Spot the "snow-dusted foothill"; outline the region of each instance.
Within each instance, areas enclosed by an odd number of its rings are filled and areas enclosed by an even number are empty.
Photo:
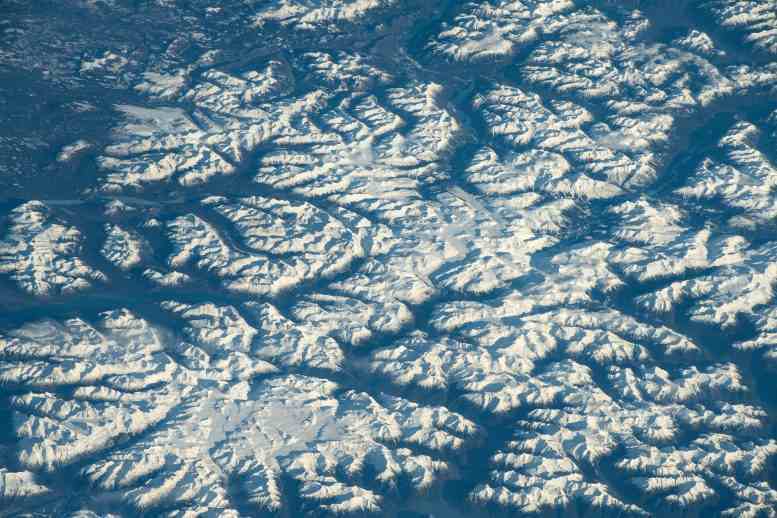
[[[444,408],[422,406],[395,396],[339,389],[335,383],[322,379],[277,373],[277,368],[252,354],[250,341],[263,338],[232,310],[209,305],[189,308],[172,302],[164,306],[193,322],[186,334],[194,343],[187,343],[124,310],[104,313],[94,325],[76,318],[62,322],[48,320],[31,323],[2,336],[3,383],[40,390],[12,395],[13,429],[20,440],[17,460],[29,468],[51,471],[78,461],[84,466],[80,474],[101,490],[118,491],[126,503],[142,511],[164,506],[180,506],[180,515],[211,513],[238,516],[229,499],[228,480],[240,480],[249,502],[270,511],[285,506],[281,477],[289,476],[299,481],[302,500],[331,511],[380,510],[382,497],[369,487],[372,479],[387,489],[406,479],[417,491],[428,487],[448,468],[445,461],[395,444],[416,445],[439,455],[463,448],[478,431],[476,424]],[[70,397],[57,392],[58,387],[78,385]],[[209,326],[220,321],[224,324],[213,329]],[[11,358],[26,357],[24,363]]]
[[[572,106],[563,105],[559,113],[546,107],[538,95],[508,86],[498,86],[475,99],[474,105],[481,113],[491,133],[518,148],[525,147],[562,154],[576,169],[586,174],[578,176],[568,190],[575,194],[578,189],[581,196],[611,196],[619,194],[622,189],[642,185],[655,180],[656,172],[652,162],[654,158],[649,151],[637,154],[642,145],[636,146],[633,153],[625,154],[622,149],[602,141],[604,134],[589,134],[581,126],[586,120],[580,119],[578,110],[564,110]],[[611,129],[598,126],[592,129],[610,131]],[[625,136],[617,136],[614,141],[621,142]],[[595,180],[604,180],[610,185],[602,185]]]
[[[758,314],[764,305],[769,304],[773,298],[773,286],[777,279],[777,268],[771,258],[776,248],[772,246],[754,247],[741,237],[730,248],[725,261],[721,261],[721,265],[708,273],[685,280],[679,280],[671,283],[667,286],[639,297],[638,302],[645,307],[658,312],[670,312],[680,303],[689,306],[689,319],[729,327],[736,325],[738,316]]]
[[[772,222],[777,214],[777,202],[774,198],[773,191],[777,181],[777,168],[761,150],[758,142],[761,132],[754,124],[742,121],[734,124],[719,141],[720,158],[707,158],[703,160],[689,178],[688,184],[675,191],[684,198],[695,201],[723,203],[734,215],[728,223],[746,230],[760,224]],[[777,138],[772,138],[770,142],[777,142]]]
[[[713,15],[720,26],[740,34],[745,42],[773,55],[777,54],[777,4],[772,0],[716,0],[703,4]]]
[[[191,280],[190,276],[184,273],[175,271],[164,272],[150,268],[143,271],[143,277],[154,284],[163,287],[177,287],[186,284]]]
[[[509,56],[524,46],[536,41],[540,35],[547,32],[552,33],[558,22],[559,15],[571,9],[575,3],[569,0],[549,0],[503,1],[479,4],[474,2],[465,4],[461,12],[457,14],[449,26],[445,25],[430,46],[434,52],[459,61],[473,61],[495,59]]]
[[[294,287],[303,282],[334,275],[344,270],[358,258],[364,255],[359,229],[348,225],[350,216],[342,208],[331,213],[307,202],[295,202],[258,197],[234,199],[212,197],[202,200],[202,204],[225,220],[225,226],[219,227],[195,214],[181,216],[167,223],[167,233],[174,250],[168,261],[174,269],[183,265],[191,265],[220,279],[227,289],[239,292],[274,295]]]
[[[502,0],[447,2],[388,0],[81,1],[64,5],[8,0],[0,20],[0,443],[0,514],[116,518],[120,516],[243,517],[572,516],[777,518],[777,377],[777,102],[776,17],[773,0],[648,1]]]
[[[417,197],[418,188],[443,174],[436,164],[462,136],[462,128],[456,119],[439,101],[440,85],[431,83],[391,89],[386,92],[388,103],[380,103],[373,97],[354,96],[321,113],[321,120],[330,131],[323,133],[320,143],[311,138],[311,146],[293,153],[283,149],[266,154],[261,159],[257,182],[277,188],[288,189],[307,197],[325,196],[337,204],[353,204],[366,210],[378,210],[388,202]],[[408,125],[403,116],[406,112],[413,118],[413,124]]]
[[[268,23],[276,23],[299,30],[307,30],[324,29],[341,24],[355,23],[371,15],[391,7],[399,2],[395,0],[348,0],[341,2],[326,0],[322,1],[318,0],[282,0],[269,2],[259,8],[253,16],[254,23],[260,28]]]
[[[176,180],[183,185],[191,185],[203,182],[214,176],[231,174],[235,167],[227,161],[218,150],[202,142],[208,137],[181,108],[145,108],[127,105],[121,105],[116,108],[127,117],[128,122],[121,130],[125,135],[125,142],[113,144],[99,160],[99,166],[107,172],[102,189],[109,192],[124,190],[130,188],[141,189],[148,184]]]
[[[564,390],[544,374],[545,363],[563,358],[570,358],[602,368],[612,365],[633,365],[648,361],[653,354],[678,358],[695,358],[699,348],[687,338],[666,328],[648,326],[624,315],[611,311],[590,312],[564,309],[524,314],[518,307],[511,308],[507,297],[499,307],[475,304],[443,307],[431,322],[440,330],[451,334],[452,338],[432,339],[422,333],[416,333],[388,347],[377,349],[370,357],[368,368],[398,384],[438,390],[454,390],[470,403],[489,413],[503,413],[536,405],[554,406]],[[459,321],[449,318],[453,314],[461,315]]]
[[[5,468],[0,468],[0,502],[13,500],[30,498],[47,494],[50,490],[45,486],[37,482],[33,473],[28,471],[17,472],[9,470]]]
[[[117,267],[123,270],[127,270],[142,264],[150,252],[150,247],[144,238],[134,231],[124,229],[117,225],[109,225],[106,226],[106,238],[103,246],[101,250],[102,255],[110,262]]]
[[[106,148],[98,163],[104,174],[100,188],[105,191],[143,190],[155,184],[174,181],[183,186],[197,186],[216,178],[235,174],[246,155],[258,146],[270,142],[281,144],[326,140],[309,120],[308,115],[318,109],[325,96],[322,91],[314,91],[300,99],[271,101],[287,92],[290,82],[286,68],[279,62],[271,61],[262,70],[253,70],[237,76],[214,70],[206,72],[197,83],[186,89],[175,90],[164,97],[194,105],[191,112],[175,106],[146,107],[124,104],[115,106],[126,122],[115,130],[116,142]]]
[[[217,306],[212,304],[188,305],[168,301],[162,306],[185,321],[184,333],[194,346],[212,357],[220,355],[222,349],[232,347],[243,353],[288,367],[294,366],[335,371],[340,370],[344,357],[338,343],[319,329],[307,323],[296,323],[285,317],[272,304],[250,302],[238,308],[231,306]]]
[[[71,226],[60,220],[45,203],[38,201],[29,201],[14,208],[7,216],[7,223],[0,238],[0,273],[7,275],[24,291],[37,296],[57,295],[75,292],[89,288],[106,279],[105,275],[92,267],[81,258],[83,243],[83,237],[77,227]]]
[[[92,144],[82,139],[81,139],[62,147],[62,148],[57,155],[57,162],[67,162],[71,160],[84,152],[92,148]]]
[[[688,512],[700,512],[729,496],[727,487],[737,483],[740,489],[723,509],[726,514],[735,514],[744,508],[767,513],[774,504],[774,491],[769,489],[767,465],[777,452],[777,441],[764,438],[767,414],[760,408],[736,403],[737,398],[746,391],[735,366],[717,364],[703,373],[692,367],[673,375],[660,368],[613,366],[606,370],[610,386],[606,392],[595,381],[591,369],[572,361],[563,361],[546,367],[542,375],[557,392],[555,404],[540,403],[514,424],[518,430],[514,439],[491,458],[493,469],[488,480],[475,488],[471,496],[475,501],[519,508],[533,514],[553,509],[572,509],[577,501],[602,513],[618,512],[646,516],[645,503],[652,501],[652,508],[664,513],[680,508]],[[613,483],[617,478],[638,494],[638,498],[622,499],[620,483]],[[687,432],[698,438],[683,446],[675,446]]]
[[[693,29],[686,34],[673,40],[673,44],[704,56],[720,57],[725,55],[725,52],[717,48],[714,41],[707,33]]]
[[[328,86],[343,91],[368,91],[371,87],[382,86],[391,82],[392,78],[387,72],[371,64],[364,54],[347,52],[342,50],[334,53],[320,52],[313,52],[302,54],[301,59],[307,69],[311,79],[322,82]]]

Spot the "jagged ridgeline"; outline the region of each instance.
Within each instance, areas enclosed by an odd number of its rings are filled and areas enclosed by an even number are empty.
[[[65,0],[4,0],[0,13],[0,517],[523,517],[777,517],[777,2],[770,0],[643,1],[511,0],[430,2],[417,0]]]

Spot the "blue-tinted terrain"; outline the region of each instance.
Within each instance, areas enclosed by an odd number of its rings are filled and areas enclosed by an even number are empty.
[[[0,0],[0,517],[510,517],[777,517],[777,0],[494,0],[487,2],[392,0]]]

